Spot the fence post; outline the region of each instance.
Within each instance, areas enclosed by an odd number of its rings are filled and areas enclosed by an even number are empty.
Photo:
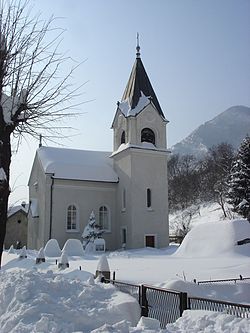
[[[182,316],[184,310],[188,309],[188,296],[186,292],[180,292],[180,316]]]
[[[140,303],[141,307],[141,316],[148,317],[148,304],[146,296],[146,292],[147,288],[143,285],[141,285],[141,299]]]

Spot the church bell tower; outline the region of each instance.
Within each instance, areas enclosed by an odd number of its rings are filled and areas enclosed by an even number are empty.
[[[164,247],[168,245],[169,241],[168,210],[167,158],[168,154],[166,135],[166,126],[168,122],[165,117],[147,74],[141,59],[139,42],[137,37],[136,59],[123,95],[120,102],[117,103],[117,110],[112,124],[113,134],[113,151],[112,155],[115,171],[117,172],[119,179],[116,196],[117,238],[117,248],[123,246],[127,248],[139,248],[147,246],[154,247]]]

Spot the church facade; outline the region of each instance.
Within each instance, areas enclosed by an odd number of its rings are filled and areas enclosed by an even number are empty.
[[[140,55],[140,49],[137,45],[136,59],[121,101],[117,103],[117,108],[112,125],[113,133],[113,152],[90,151],[49,147],[41,147],[37,150],[30,176],[29,185],[30,208],[28,219],[28,247],[38,249],[46,244],[49,239],[56,238],[62,248],[67,239],[74,238],[81,240],[82,233],[92,211],[94,211],[97,222],[105,231],[103,237],[106,242],[106,250],[113,250],[121,248],[164,247],[169,244],[168,207],[167,161],[168,155],[166,135],[167,121],[162,110],[143,65]]]

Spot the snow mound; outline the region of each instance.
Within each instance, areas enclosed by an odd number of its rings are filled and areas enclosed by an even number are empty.
[[[53,274],[51,270],[46,273],[39,273],[35,270],[19,271],[14,274],[8,272],[2,271],[0,275],[0,321],[1,333],[15,333],[20,332],[24,333],[39,332],[69,333],[78,331],[83,332],[89,332],[106,324],[112,325],[120,321],[125,320],[129,322],[132,326],[136,325],[140,317],[140,307],[136,300],[132,297],[126,294],[117,291],[113,285],[105,284],[96,284],[92,282],[68,279],[58,274]]]
[[[226,333],[224,332],[233,333],[250,333],[250,320],[246,319],[238,318],[227,314],[207,311],[191,310],[186,310],[181,317],[176,322],[172,324],[168,324],[166,328],[166,333],[178,332],[179,333],[190,332],[194,333],[207,332]]]
[[[146,329],[154,330],[159,331],[160,329],[160,322],[154,318],[142,317],[141,318],[137,325],[137,328]]]
[[[235,220],[233,221],[223,221],[204,223],[195,225],[187,235],[174,255],[174,256],[193,257],[212,257],[221,255],[237,253],[243,255],[250,256],[250,243],[242,246],[237,245],[237,241],[244,239],[250,236],[250,224],[245,220]]]
[[[159,286],[160,287],[165,289],[177,291],[182,292],[187,292],[189,296],[194,296],[204,298],[207,296],[206,292],[202,289],[204,289],[203,286],[191,282],[180,280],[181,279],[177,280],[173,280],[161,283]]]
[[[167,281],[160,284],[159,283],[159,287],[170,290],[181,292],[186,292],[189,296],[205,298],[209,298],[217,300],[220,300],[237,303],[250,304],[250,287],[249,289],[250,284],[246,282],[237,282],[237,284],[213,284],[212,286],[209,284],[201,284],[199,285],[193,282],[186,281],[173,279],[174,280]]]
[[[47,257],[60,257],[61,255],[61,250],[59,246],[58,241],[55,239],[50,239],[47,243],[44,249],[44,252]]]
[[[102,255],[99,260],[97,267],[97,270],[100,271],[110,271],[109,265],[108,262],[106,255]]]
[[[84,252],[82,244],[79,239],[68,239],[65,243],[63,248],[62,251],[67,253],[67,255],[72,256],[84,256]]]

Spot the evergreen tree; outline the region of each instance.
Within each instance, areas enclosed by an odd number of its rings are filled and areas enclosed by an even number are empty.
[[[88,243],[92,242],[93,243],[96,238],[100,238],[102,235],[104,231],[101,228],[96,222],[95,215],[93,211],[92,211],[89,218],[88,223],[84,229],[82,236],[83,240],[83,244],[84,248],[86,247]]]
[[[238,152],[237,157],[232,167],[229,179],[228,201],[233,207],[233,211],[241,215],[245,218],[250,222],[250,137],[247,135],[240,146]]]

